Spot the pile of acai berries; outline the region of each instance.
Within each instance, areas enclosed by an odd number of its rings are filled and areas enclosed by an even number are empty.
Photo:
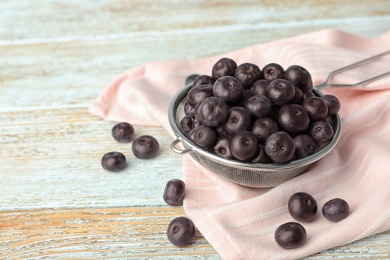
[[[338,113],[340,106],[339,100],[333,95],[327,95],[317,96],[313,90],[313,82],[309,71],[300,65],[293,65],[285,69],[279,64],[275,63],[266,64],[261,70],[255,63],[243,63],[239,65],[233,60],[225,57],[217,61],[212,68],[211,75],[197,75],[192,82],[192,86],[187,94],[184,106],[185,115],[180,121],[178,125],[183,134],[195,144],[203,149],[227,159],[257,163],[285,163],[290,161],[304,158],[315,153],[333,138],[334,133],[332,116]]]

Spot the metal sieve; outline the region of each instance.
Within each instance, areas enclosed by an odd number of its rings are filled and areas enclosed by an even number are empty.
[[[176,138],[171,144],[171,149],[178,154],[187,154],[199,163],[209,170],[229,181],[238,184],[249,187],[260,188],[274,187],[305,172],[313,164],[328,154],[335,146],[340,139],[341,129],[341,120],[338,114],[332,116],[334,135],[332,139],[322,147],[314,154],[305,158],[300,159],[281,164],[266,164],[237,161],[223,158],[217,155],[204,150],[189,139],[181,132],[178,126],[181,119],[185,116],[184,109],[187,94],[193,85],[190,83],[178,92],[171,101],[168,111],[168,118],[172,129]],[[324,95],[318,90],[328,86],[351,87],[370,82],[390,74],[390,71],[363,81],[351,84],[333,84],[329,83],[333,76],[344,71],[355,67],[361,64],[390,53],[390,51],[385,52],[336,70],[330,73],[324,83],[314,87],[313,92],[318,96]],[[181,143],[183,148],[177,147]]]

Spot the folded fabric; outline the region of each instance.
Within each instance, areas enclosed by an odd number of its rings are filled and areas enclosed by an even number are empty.
[[[199,230],[208,241],[224,259],[295,259],[348,243],[390,229],[390,171],[386,163],[390,162],[390,76],[368,84],[350,88],[325,88],[323,92],[337,96],[341,103],[342,131],[340,141],[333,150],[305,173],[274,188],[261,189],[249,188],[229,182],[201,166],[187,155],[184,156],[183,177],[187,187],[184,203],[185,212],[192,219]],[[94,103],[90,107],[90,112],[107,120],[122,121],[143,125],[160,125],[173,135],[168,122],[167,110],[172,97],[183,87],[185,78],[191,74],[211,74],[211,68],[219,58],[226,57],[234,59],[238,64],[246,62],[254,63],[261,67],[272,62],[278,63],[285,68],[294,64],[303,65],[311,74],[315,85],[324,81],[330,71],[387,50],[390,45],[390,32],[375,38],[365,38],[335,30],[323,30],[316,32],[268,43],[256,45],[232,52],[196,60],[173,60],[146,64],[126,71],[105,88]],[[320,212],[323,204],[332,198],[342,198],[350,204],[351,212],[347,218],[337,223],[331,222],[323,217],[319,211],[316,221],[308,223],[302,223],[307,232],[307,241],[302,247],[294,249],[284,249],[275,244],[274,233],[277,227],[286,222],[295,221],[288,212],[287,203],[290,196],[296,192],[307,192],[317,200]],[[353,83],[389,70],[390,55],[336,77],[334,81],[342,83]]]

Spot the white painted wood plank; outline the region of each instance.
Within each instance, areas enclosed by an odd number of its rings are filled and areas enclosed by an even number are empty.
[[[244,3],[232,0],[224,1],[201,1],[193,0],[185,1],[121,0],[111,1],[99,0],[94,2],[73,0],[14,1],[8,1],[0,2],[0,24],[5,25],[0,28],[0,39],[5,40],[57,39],[89,36],[114,35],[130,32],[164,32],[188,30],[212,30],[219,27],[233,28],[237,27],[244,28],[254,26],[261,26],[265,28],[299,27],[324,26],[339,26],[343,23],[357,23],[367,17],[380,17],[389,15],[389,2],[385,0],[376,0],[375,4],[369,5],[364,1],[345,0],[341,5],[338,1],[321,2],[306,0],[292,1],[284,0],[278,2],[249,0]]]
[[[167,181],[173,178],[181,178],[182,166],[182,157],[171,151],[169,145],[172,139],[162,128],[135,126],[136,135],[148,134],[156,137],[160,144],[160,154],[155,158],[148,160],[142,160],[135,157],[131,151],[131,144],[119,144],[111,137],[111,129],[115,123],[101,120],[91,114],[85,109],[50,110],[14,113],[0,113],[0,148],[0,210],[68,207],[72,208],[95,207],[149,206],[160,205],[166,205],[161,197]],[[124,153],[128,162],[127,168],[117,174],[106,171],[101,167],[100,161],[105,152],[120,151]]]

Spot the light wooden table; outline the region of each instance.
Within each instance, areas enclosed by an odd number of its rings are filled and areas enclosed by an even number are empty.
[[[180,248],[171,245],[166,238],[166,228],[171,219],[184,214],[182,207],[168,207],[161,198],[167,180],[181,177],[182,158],[169,150],[170,137],[162,128],[135,126],[136,134],[151,134],[160,141],[161,155],[147,163],[133,157],[129,144],[118,144],[111,138],[110,131],[115,122],[108,122],[88,113],[87,108],[107,84],[123,71],[146,62],[159,60],[195,58],[226,52],[247,46],[326,28],[336,28],[364,36],[376,36],[390,29],[390,2],[386,0],[364,1],[314,1],[310,0],[290,1],[212,1],[96,0],[92,1],[68,0],[17,1],[1,0],[0,5],[0,259],[46,259],[58,257],[70,259],[91,258],[169,258],[220,259],[215,251],[199,233],[191,246]],[[390,258],[390,231],[322,252],[307,258],[312,259],[337,258]],[[114,174],[104,171],[99,164],[102,154],[112,150],[120,150],[128,156],[129,166],[124,172]]]

